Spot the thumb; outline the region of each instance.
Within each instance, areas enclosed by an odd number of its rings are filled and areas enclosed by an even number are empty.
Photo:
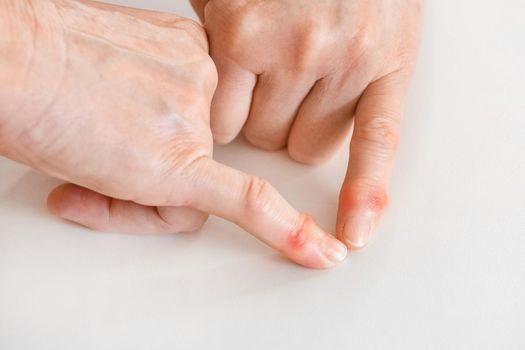
[[[288,204],[274,188],[264,179],[248,175],[214,161],[208,158],[202,158],[196,165],[198,179],[187,204],[191,207],[221,217],[235,223],[259,239],[297,263],[307,267],[316,268],[330,268],[345,259],[347,252],[346,246],[335,238],[318,227],[309,215],[301,214]]]
[[[337,227],[338,237],[350,247],[360,248],[367,244],[371,234],[387,204],[387,189],[397,147],[399,140],[399,129],[403,108],[404,93],[405,89],[402,79],[394,75],[390,75],[371,84],[366,90],[360,100],[356,110],[355,123],[350,149],[350,157],[347,174],[340,193]]]

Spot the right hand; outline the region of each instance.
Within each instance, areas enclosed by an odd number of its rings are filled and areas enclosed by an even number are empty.
[[[291,158],[302,163],[318,164],[331,158],[353,129],[347,175],[341,188],[337,224],[338,236],[352,248],[362,248],[367,244],[387,205],[390,177],[399,140],[399,132],[404,106],[404,99],[417,58],[422,19],[422,0],[191,0],[203,22],[208,33],[212,56],[218,69],[219,83],[211,109],[211,127],[217,143],[228,143],[242,131],[246,139],[256,146],[269,150],[276,150],[286,147]]]
[[[209,56],[205,32],[197,23],[172,15],[126,8],[86,1],[54,0],[25,3],[26,24],[18,20],[10,32],[17,33],[16,44],[9,54],[0,50],[0,59],[18,53],[16,59],[4,60],[10,67],[0,90],[0,154],[74,184],[63,185],[52,192],[48,201],[50,209],[60,216],[96,230],[134,232],[174,232],[195,230],[205,222],[208,213],[220,216],[237,224],[299,264],[315,268],[331,267],[345,258],[345,246],[321,229],[307,216],[296,211],[263,179],[244,174],[212,160],[213,141],[209,125],[210,104],[217,82],[217,72]],[[15,13],[21,9],[19,0],[15,0]]]

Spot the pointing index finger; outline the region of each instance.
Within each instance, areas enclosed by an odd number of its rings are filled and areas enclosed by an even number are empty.
[[[297,263],[312,268],[326,268],[334,266],[345,258],[347,251],[346,246],[320,228],[315,223],[310,216],[297,212],[265,179],[248,175],[208,159],[204,159],[199,166],[198,173],[202,179],[194,190],[195,194],[188,204],[192,207],[219,216],[235,223]]]

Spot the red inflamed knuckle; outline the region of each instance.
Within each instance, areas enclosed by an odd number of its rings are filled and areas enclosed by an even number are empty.
[[[297,226],[290,230],[287,235],[286,240],[286,245],[289,250],[294,251],[300,251],[304,249],[308,245],[309,241],[309,237],[307,227],[307,218],[302,218]]]
[[[385,210],[388,205],[388,195],[387,191],[379,186],[374,186],[371,182],[364,179],[360,179],[352,182],[342,189],[341,194],[340,203],[344,211],[354,211],[356,208],[365,207],[370,211],[379,213]]]

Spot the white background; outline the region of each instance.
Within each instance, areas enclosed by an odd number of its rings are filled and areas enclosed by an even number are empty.
[[[0,349],[405,349],[525,349],[525,10],[522,0],[514,1],[429,1],[420,64],[409,98],[401,149],[393,179],[391,207],[372,243],[362,252],[352,253],[343,265],[330,271],[312,271],[291,264],[235,226],[213,217],[198,234],[165,236],[132,236],[96,233],[55,219],[45,211],[45,197],[56,181],[5,160],[0,160]],[[258,151],[240,141],[216,152],[218,160],[268,178],[296,208],[312,213],[328,230],[334,226],[339,185],[344,174],[347,151],[319,169],[293,164],[284,153],[274,154]],[[123,3],[191,15],[189,7],[183,0],[121,1]]]

